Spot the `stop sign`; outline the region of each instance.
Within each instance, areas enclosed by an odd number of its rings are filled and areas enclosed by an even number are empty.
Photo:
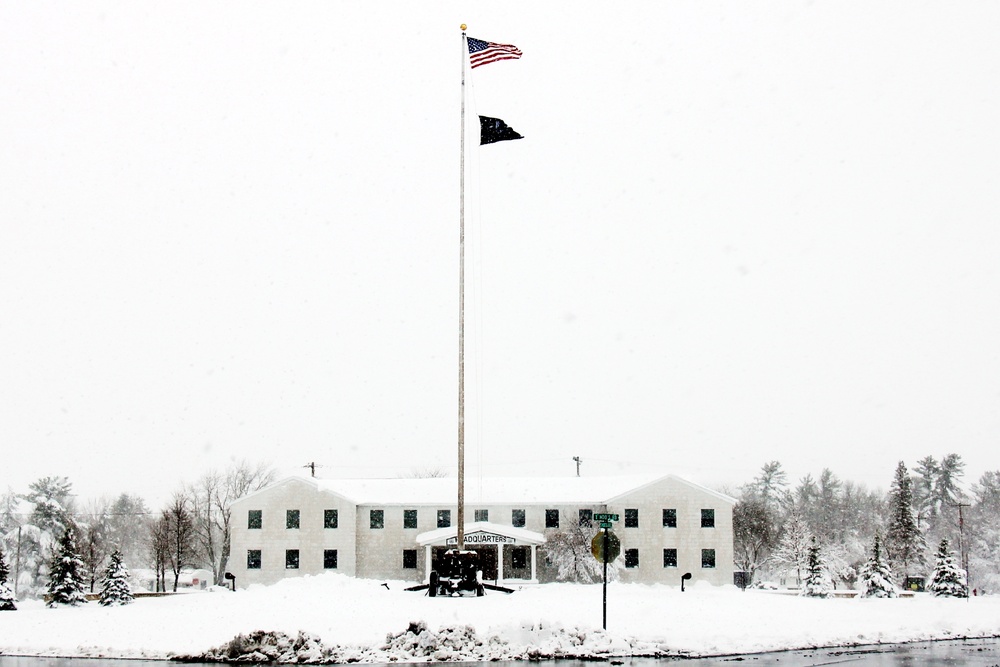
[[[607,530],[607,562],[611,562],[620,556],[621,549],[620,539],[611,530]],[[599,562],[604,562],[604,557],[605,531],[600,531],[593,539],[591,544],[592,548],[592,553]]]

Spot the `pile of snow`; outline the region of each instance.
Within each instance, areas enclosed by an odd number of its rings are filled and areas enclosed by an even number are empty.
[[[524,659],[556,657],[602,658],[630,655],[724,655],[821,646],[839,646],[1000,635],[1000,597],[936,598],[929,595],[891,599],[814,599],[766,591],[745,591],[696,583],[682,593],[677,587],[613,583],[608,588],[608,632],[601,630],[601,585],[550,584],[526,587],[510,595],[491,592],[484,598],[435,598],[402,590],[409,584],[355,579],[333,573],[232,592],[217,588],[175,596],[138,598],[132,605],[109,607],[92,604],[48,610],[42,602],[22,601],[17,611],[0,612],[0,654],[17,655],[152,658],[207,655],[219,659],[236,653],[250,659],[352,662]]]

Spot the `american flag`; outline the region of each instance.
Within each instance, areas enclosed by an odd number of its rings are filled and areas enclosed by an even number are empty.
[[[516,46],[505,44],[500,44],[476,39],[467,37],[471,68],[501,60],[510,59],[519,59],[523,53]]]

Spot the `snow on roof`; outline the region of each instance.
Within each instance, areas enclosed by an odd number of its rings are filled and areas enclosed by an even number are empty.
[[[484,478],[466,477],[465,498],[467,504],[603,504],[662,479],[670,478],[727,502],[734,503],[734,499],[672,475],[649,474],[645,475],[594,477],[504,477]],[[456,498],[456,478],[326,479],[295,475],[278,483],[293,479],[313,484],[320,490],[338,494],[360,505],[454,505]]]

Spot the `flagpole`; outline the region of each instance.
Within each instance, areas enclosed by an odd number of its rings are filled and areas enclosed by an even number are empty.
[[[458,473],[457,524],[456,544],[459,551],[464,550],[464,498],[465,466],[464,437],[465,433],[464,396],[464,284],[465,262],[464,240],[465,230],[465,68],[468,50],[466,28],[464,22],[461,26],[462,35],[461,102],[460,178],[460,252],[459,301],[459,367],[458,390]]]

